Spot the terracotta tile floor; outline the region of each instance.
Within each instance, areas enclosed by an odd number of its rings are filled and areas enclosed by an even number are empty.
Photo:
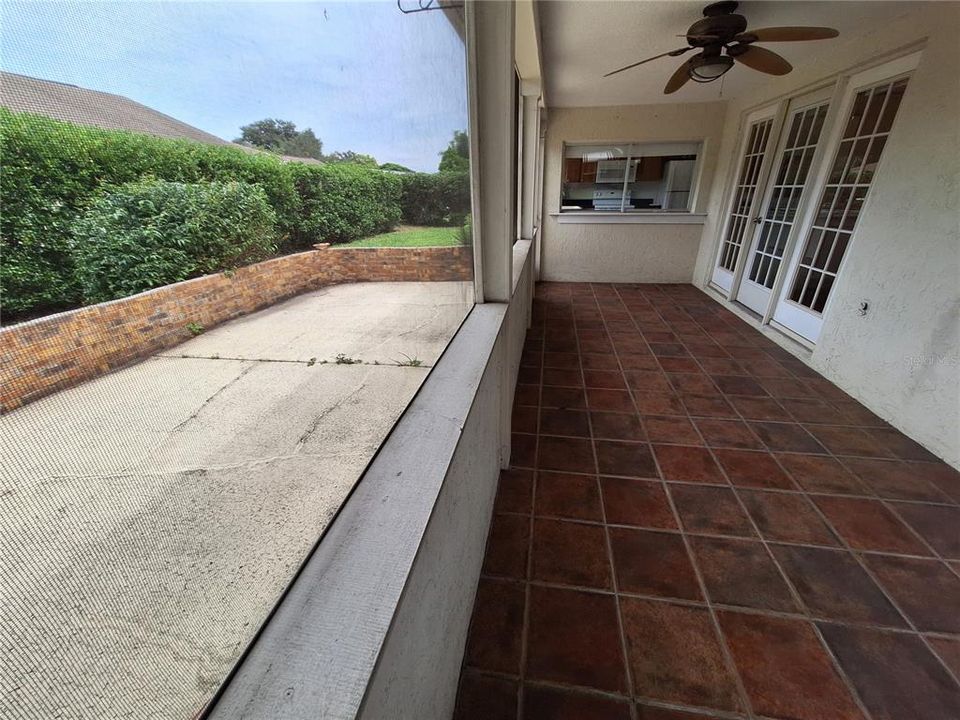
[[[537,287],[534,322],[525,346],[514,414],[513,467],[503,473],[465,657],[456,716],[459,720],[687,719],[752,717],[797,719],[957,720],[960,710],[960,475],[691,286],[542,284]]]

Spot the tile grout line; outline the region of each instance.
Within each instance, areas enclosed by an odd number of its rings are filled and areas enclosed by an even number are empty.
[[[869,425],[865,421],[858,424],[814,423],[803,422],[781,402],[784,398],[771,394],[764,382],[767,376],[756,375],[750,370],[744,376],[760,383],[768,395],[755,397],[766,399],[781,409],[784,420],[748,419],[746,411],[731,398],[753,398],[748,395],[729,395],[720,390],[716,396],[730,405],[733,416],[692,415],[686,405],[682,405],[684,413],[668,417],[685,418],[693,426],[695,434],[705,442],[702,447],[719,469],[727,484],[712,486],[730,488],[741,510],[746,516],[751,527],[757,534],[757,539],[740,538],[745,541],[762,544],[766,553],[780,573],[802,613],[798,614],[782,613],[772,610],[732,606],[711,601],[689,539],[697,536],[726,538],[728,536],[705,533],[688,533],[680,522],[678,530],[621,524],[612,524],[607,521],[607,510],[600,478],[596,441],[600,440],[645,445],[652,450],[643,415],[639,412],[634,387],[626,382],[626,390],[634,407],[634,413],[622,413],[639,419],[644,441],[625,440],[621,438],[597,438],[594,433],[592,414],[594,410],[586,402],[584,408],[595,469],[594,477],[599,495],[601,514],[600,522],[560,516],[541,516],[559,521],[603,526],[614,591],[608,592],[600,589],[534,581],[532,575],[534,524],[539,515],[536,508],[536,491],[538,482],[540,440],[542,436],[541,414],[543,410],[543,395],[545,387],[547,345],[545,334],[541,339],[537,415],[537,426],[532,473],[527,566],[521,665],[518,698],[522,702],[525,677],[526,652],[530,606],[530,587],[535,586],[566,588],[596,593],[610,594],[614,597],[617,608],[621,647],[624,657],[631,704],[631,718],[637,713],[635,689],[632,680],[632,671],[627,658],[625,633],[619,605],[619,597],[640,597],[655,601],[702,607],[699,603],[680,598],[669,598],[624,592],[619,589],[613,557],[610,528],[621,527],[657,532],[680,534],[704,596],[705,602],[720,638],[726,659],[733,669],[738,681],[738,689],[747,701],[748,712],[759,718],[760,714],[753,711],[735,663],[733,663],[726,640],[716,617],[715,608],[750,614],[763,615],[805,622],[812,626],[821,646],[828,655],[847,688],[865,716],[870,717],[858,694],[817,626],[818,622],[854,628],[866,628],[874,631],[919,636],[925,647],[960,685],[960,680],[931,646],[926,637],[893,599],[866,565],[866,559],[875,554],[938,562],[955,575],[960,575],[960,566],[954,568],[898,511],[898,504],[953,508],[957,505],[952,496],[946,501],[900,499],[883,497],[871,486],[860,480],[860,486],[873,494],[859,495],[842,493],[812,492],[798,483],[780,461],[780,455],[795,455],[827,458],[837,463],[859,480],[859,474],[849,469],[845,460],[864,458],[877,461],[913,465],[936,465],[938,461],[903,457],[909,452],[909,448],[890,457],[871,455],[837,455],[819,439],[809,427],[816,429],[820,426],[854,429],[875,445],[883,439],[871,434],[870,430],[896,430],[887,424],[880,426]],[[816,548],[830,548],[835,551],[850,553],[884,597],[901,615],[908,627],[902,628],[817,617],[810,610],[799,595],[797,589],[773,553],[772,548],[780,545]],[[751,354],[745,358],[727,353],[724,344],[731,338],[720,339],[702,330],[698,336],[691,331],[702,327],[703,319],[691,314],[689,321],[682,318],[671,320],[661,313],[671,301],[670,311],[685,313],[683,296],[669,294],[664,289],[654,301],[645,293],[638,297],[655,317],[647,317],[646,324],[656,322],[674,337],[673,341],[664,340],[663,343],[674,342],[689,354],[692,364],[700,369],[708,380],[713,382],[713,377],[702,363],[703,358],[691,352],[688,343],[699,345],[715,345],[734,363],[768,361],[781,365],[788,374],[783,376],[769,376],[769,379],[788,380],[808,389],[807,398],[821,402],[847,419],[855,418],[854,412],[859,405],[854,399],[844,400],[837,394],[843,392],[834,385],[819,387],[830,382],[818,375],[795,374],[793,366],[781,363],[775,356],[768,353],[760,342],[733,346]],[[932,555],[926,556],[880,551],[854,549],[838,532],[814,500],[819,497],[836,497],[878,502],[898,520]],[[746,452],[753,451],[770,455],[776,464],[796,486],[797,490],[734,485],[716,454],[717,448],[707,443],[699,426],[693,419],[699,417],[722,421],[744,423],[749,433],[760,441],[761,449],[729,448]],[[840,547],[768,540],[759,529],[739,493],[748,490],[764,493],[804,496],[807,506],[812,505],[816,515],[834,534],[840,543]],[[589,312],[599,315],[599,326],[594,325],[596,321],[591,317],[582,329],[586,334],[585,339],[595,342],[600,338],[591,333],[603,333],[613,347],[612,354],[616,361],[620,377],[626,380],[626,371],[616,346],[621,340],[613,341],[614,337],[623,338],[623,343],[632,342],[625,334],[629,330],[622,326],[631,324],[660,370],[656,372],[666,377],[673,387],[669,394],[681,400],[684,396],[672,382],[672,376],[692,373],[667,369],[663,361],[674,356],[660,356],[655,354],[634,312],[630,310],[617,286],[611,285],[611,295],[598,296],[596,284],[589,284]],[[824,452],[773,451],[757,434],[751,422],[768,422],[772,424],[794,425],[818,442]],[[582,384],[579,389],[586,399],[587,383],[584,358],[576,310],[587,308],[586,303],[577,302],[588,297],[569,293],[567,297],[560,296],[560,303],[570,308],[571,322],[577,347],[576,358]],[[643,478],[632,476],[610,476],[622,477],[637,481],[657,482],[664,491],[674,516],[680,518],[670,490],[671,486],[706,484],[701,482],[684,483],[668,481],[664,478]],[[730,328],[729,333],[740,337],[745,343],[747,338],[733,329],[735,324],[717,316],[716,320],[722,326],[718,334],[727,335],[723,328]],[[925,486],[937,492],[940,496],[947,497],[947,493],[938,485],[927,479]],[[956,635],[948,632],[930,631],[929,636],[955,639]],[[672,707],[670,703],[652,699],[651,704]],[[561,472],[586,477],[591,475],[582,473],[557,470]],[[676,324],[683,322],[685,332],[677,332]],[[656,456],[652,453],[658,474],[662,476]],[[684,445],[667,441],[658,444],[674,446]],[[617,313],[617,320],[608,320],[609,313]],[[608,322],[616,323],[618,330],[612,330]],[[580,436],[553,435],[553,437],[575,437],[582,440]],[[571,687],[585,691],[591,690],[571,684]],[[706,708],[698,706],[694,710],[699,713]],[[621,412],[606,410],[596,410],[596,412]],[[607,391],[620,388],[599,388]],[[542,328],[546,331],[547,317]],[[610,697],[623,697],[613,693]],[[800,369],[811,370],[802,365]],[[592,351],[594,355],[603,353]]]
[[[803,488],[803,494],[817,515],[834,534],[841,544],[884,597],[899,614],[931,654],[955,681],[960,686],[960,680],[946,662],[931,645],[928,639],[912,619],[890,593],[864,560],[862,551],[852,547],[811,496],[820,494],[809,493]],[[890,501],[878,496],[867,499],[879,503],[885,508],[932,553],[932,557],[915,556],[906,556],[917,559],[937,561],[950,572],[960,575],[924,537],[899,515],[895,508],[890,507]],[[821,443],[830,458],[855,476],[859,476],[843,460],[843,456],[838,456]],[[813,622],[816,633],[833,658],[834,653],[825,640],[817,623]],[[790,475],[775,453],[770,453],[780,469]],[[894,553],[885,553],[878,551],[872,554],[897,555]],[[845,671],[842,675],[847,678]]]
[[[630,698],[629,711],[631,720],[638,720],[638,715],[632,665],[630,661],[620,599],[619,586],[606,512],[606,508],[600,476],[599,465],[591,413],[588,409],[587,416],[588,428],[590,432],[590,443],[596,472],[595,481],[600,506],[605,545],[611,578],[620,645],[628,694]],[[573,326],[577,344],[578,363],[582,380],[585,381],[579,335],[577,331],[576,311],[573,311]],[[593,285],[589,284],[594,304],[598,306]]]
[[[801,493],[823,523],[831,530],[842,545],[843,549],[847,551],[866,574],[885,598],[908,625],[912,634],[916,635],[928,650],[947,671],[950,675],[954,675],[947,664],[931,646],[927,639],[916,627],[912,620],[893,599],[883,585],[869,569],[858,551],[851,547],[846,540],[829,520],[811,496],[828,495],[824,493],[811,493],[801,486]],[[879,502],[885,507],[934,554],[933,558],[920,556],[908,556],[926,560],[935,559],[952,570],[950,566],[930,544],[892,508],[889,507],[889,501],[879,496],[873,488],[868,489],[874,492],[874,496],[862,496],[869,500]],[[871,717],[862,702],[858,693],[846,673],[842,668],[832,649],[825,640],[817,623],[807,609],[808,619],[812,625],[815,633],[840,672],[841,676],[853,692],[854,697],[863,711],[867,713],[867,717]],[[800,426],[824,448],[826,456],[838,463],[846,470],[859,479],[859,475],[844,462],[842,458],[847,457],[861,457],[880,461],[903,462],[911,462],[898,456],[890,457],[854,456],[838,456],[815,436],[805,425],[798,420],[796,424]],[[738,493],[738,486],[730,482],[734,494],[737,498],[748,518],[757,531],[769,554],[790,587],[792,593],[796,593],[793,582],[784,570],[779,562],[770,549],[766,539],[756,526],[751,515],[747,510]],[[792,475],[781,463],[777,453],[770,451],[769,453],[780,469],[792,479]],[[746,424],[749,430],[753,433],[753,428],[735,405],[731,403],[732,408]],[[726,477],[726,471],[716,458],[713,452],[713,448],[708,446],[709,451]],[[882,626],[873,626],[879,631],[888,631],[892,629]],[[944,504],[926,503],[917,503],[938,506],[950,507]],[[852,623],[834,623],[833,624],[857,627]],[[802,602],[802,598],[797,595],[802,607],[806,608],[806,604]],[[953,677],[960,685],[960,678]],[[765,446],[761,438],[756,437]],[[892,554],[879,552],[875,554]],[[935,487],[932,483],[928,483],[931,487]],[[698,364],[700,359],[695,358]],[[861,432],[863,428],[857,427]],[[825,622],[832,623],[829,619]],[[826,401],[830,405],[834,404]]]
[[[601,475],[606,478],[664,485],[669,489],[677,486],[699,488],[730,489],[730,485],[700,483],[693,481],[665,481],[650,477]],[[924,555],[860,549],[851,550],[867,557],[878,555],[906,559],[936,561],[940,558]],[[689,536],[716,539],[730,538],[746,542],[759,543],[762,539],[753,536],[730,534],[723,534],[714,532],[683,530]],[[600,521],[570,516],[537,513],[536,518],[594,526],[604,524]],[[669,534],[680,534],[680,529],[648,525],[610,522],[606,523],[615,528],[648,530]],[[813,549],[826,549],[839,550],[838,546],[788,540],[773,539],[768,541],[771,545],[797,547]],[[529,514],[505,511],[497,514],[525,517]],[[754,492],[769,492],[750,487],[732,486],[739,489]],[[579,478],[591,478],[596,476],[590,474],[568,473]],[[778,492],[773,494],[799,496],[800,493]],[[568,474],[561,471],[549,471],[558,474]]]
[[[716,612],[711,604],[709,595],[700,569],[688,540],[683,532],[683,524],[672,497],[667,490],[663,473],[656,455],[650,445],[652,455],[665,495],[679,527],[681,531],[680,535],[686,552],[697,579],[704,602],[712,623],[715,635],[728,668],[731,672],[741,701],[748,717],[753,719],[756,715],[739,670],[736,665],[731,651],[720,627]],[[642,340],[652,355],[652,351],[638,326],[637,328]],[[617,296],[623,305],[622,297],[615,287]],[[631,399],[633,397],[631,388]]]
[[[960,576],[960,571],[955,570],[946,559],[899,514],[894,507],[890,507],[891,502],[905,502],[918,505],[929,505],[935,507],[952,507],[949,503],[926,501],[894,500],[880,496],[872,487],[868,487],[860,480],[861,484],[874,494],[861,496],[836,493],[821,493],[809,491],[794,480],[792,474],[783,466],[778,455],[787,453],[774,452],[767,447],[767,452],[778,466],[797,486],[820,518],[842,544],[844,548],[852,554],[857,562],[887,599],[900,614],[910,627],[914,628],[914,623],[893,599],[872,572],[868,570],[860,555],[869,554],[888,555],[926,560],[937,559],[950,570]],[[924,556],[880,550],[868,551],[852,548],[841,534],[812,498],[821,496],[834,497],[846,497],[854,499],[865,499],[880,503],[892,513],[900,522],[910,532],[931,552],[932,556]],[[859,474],[846,463],[844,459],[865,459],[883,462],[897,462],[902,463],[927,461],[908,460],[900,457],[886,457],[838,455],[816,438],[806,426],[798,420],[794,423],[799,425],[818,441],[825,451],[826,456],[834,461],[859,480]],[[749,422],[735,405],[731,403],[733,410],[738,413],[740,419],[761,443],[766,447],[766,443],[756,434]],[[920,635],[924,642],[942,664],[946,663],[930,648],[921,631],[914,629],[915,634]],[[758,491],[768,492],[787,492],[774,489],[753,488]],[[730,485],[734,488],[734,492],[740,500],[737,490],[738,486],[730,480]],[[928,482],[927,484],[946,496],[938,487]],[[715,460],[726,477],[726,472],[714,455]],[[862,426],[850,426],[862,431]],[[703,369],[698,357],[694,359]],[[707,446],[714,456],[712,446]],[[752,516],[747,512],[749,519],[753,522]],[[827,380],[818,374],[818,379]],[[766,543],[766,539],[760,534],[761,539]],[[829,400],[825,400],[829,405],[833,405]],[[938,462],[931,462],[929,464],[934,465]],[[812,456],[820,454],[808,453]],[[805,456],[807,453],[798,453]],[[742,507],[746,512],[746,506]]]
[[[790,612],[710,601],[712,605],[719,610],[762,616],[769,616],[789,620],[819,622],[856,629],[866,629],[901,635],[917,635],[916,631],[908,627],[898,627],[836,619],[802,612]],[[705,600],[693,600],[689,598],[649,594],[631,591],[620,590],[616,593],[621,597],[693,607],[705,608],[706,604]],[[561,590],[571,590],[591,594],[613,596],[615,591],[609,589],[551,581],[531,581],[531,586]],[[957,639],[957,634],[943,631],[936,631],[929,634],[940,639],[953,640]],[[484,579],[504,582],[517,580],[507,576],[483,575]],[[479,668],[472,669],[485,673],[498,672]],[[720,538],[724,539],[740,539],[738,538]],[[538,680],[534,682],[548,682]]]
[[[779,494],[804,494],[817,497],[840,498],[875,501],[886,503],[899,503],[918,506],[955,509],[959,506],[950,503],[915,500],[890,499],[874,495],[821,491],[808,491],[795,481],[790,472],[783,468],[794,484],[795,489],[759,486],[739,485],[742,489]],[[596,440],[624,443],[641,444],[684,448],[701,449],[711,448],[716,450],[775,455],[795,455],[831,459],[835,459],[829,456],[800,453],[784,453],[777,451],[731,447],[720,447],[708,445],[695,445],[644,440],[627,440],[611,437],[597,437]],[[543,433],[548,437],[576,440],[590,440],[584,436]],[[618,475],[614,473],[601,473],[605,476],[638,479],[657,479],[643,476],[625,475]],[[674,480],[665,480],[674,484],[712,484],[699,481]],[[547,470],[577,475],[591,475],[573,470]],[[533,466],[516,465],[515,468],[533,470]],[[887,554],[911,555],[904,553],[878,551],[871,551]],[[917,533],[906,522],[901,520],[912,532]],[[947,561],[960,559],[944,558],[938,554],[939,558]],[[631,417],[632,413],[615,413]],[[530,433],[516,433],[523,435],[533,435]],[[682,416],[669,416],[677,419]],[[570,412],[587,412],[570,410]],[[644,416],[640,416],[641,423]]]
[[[807,434],[816,439],[802,423],[791,421],[779,421],[766,419],[748,418],[729,401],[730,397],[747,398],[754,398],[754,396],[738,395],[728,395],[718,391],[719,395],[731,405],[737,416],[719,416],[690,413],[686,408],[683,414],[630,412],[594,409],[593,412],[629,415],[637,414],[641,417],[655,417],[688,419],[695,424],[700,420],[727,422],[742,422],[755,432],[751,426],[754,422],[779,425],[796,425],[803,429]],[[891,463],[937,465],[942,463],[922,460],[909,460],[893,457],[879,457],[872,455],[836,455],[831,451],[824,447],[824,452],[807,452],[794,450],[772,449],[761,440],[762,448],[744,448],[733,445],[723,446],[710,445],[719,449],[739,450],[746,452],[765,452],[778,455],[797,456],[810,456],[837,460],[863,484],[856,472],[850,471],[844,460],[864,460]],[[929,485],[943,494],[943,500],[925,500],[884,497],[868,486],[863,486],[873,494],[858,496],[894,502],[955,507],[960,506],[960,502],[944,494],[934,485]],[[564,386],[547,386],[568,389],[616,390],[622,392],[637,392],[628,386],[627,390],[608,388]],[[541,409],[574,412],[590,412],[588,408],[545,407]],[[675,446],[690,446],[684,443],[658,440],[656,444]],[[684,395],[674,390],[659,394],[676,396],[681,403]],[[558,437],[581,437],[558,435],[554,433],[546,433]],[[849,426],[854,429],[863,429],[856,426]],[[758,396],[757,399],[772,399]],[[822,492],[817,494],[838,494]],[[528,404],[522,407],[533,407]],[[707,397],[701,395],[693,397]]]
[[[845,687],[859,708],[867,718],[871,717],[858,693],[816,625],[812,620],[809,609],[796,589],[793,582],[771,550],[765,537],[744,503],[738,492],[738,486],[731,481],[725,469],[716,456],[713,447],[707,444],[697,423],[693,423],[696,432],[700,435],[709,454],[727,482],[737,502],[766,551],[767,556],[771,559],[781,576],[785,581],[792,596],[804,613],[807,625],[811,627],[828,656]],[[762,445],[767,446],[756,434],[749,423],[745,423],[749,431],[755,435]],[[731,404],[732,409],[741,417],[741,421],[745,421],[737,407]],[[694,361],[702,368],[698,358],[694,357]],[[776,456],[771,452],[769,453],[776,461]],[[808,504],[815,505],[811,501],[807,498]],[[788,477],[792,478],[791,474],[787,473]],[[833,529],[828,523],[827,527]]]
[[[707,444],[707,450],[722,475],[727,481],[733,495],[771,560],[787,586],[791,595],[803,613],[805,623],[813,632],[830,661],[841,682],[858,708],[868,720],[873,717],[852,682],[843,669],[833,650],[826,642],[820,630],[812,619],[810,610],[797,589],[794,583],[772,551],[764,535],[738,492],[738,487],[731,480],[726,470],[717,458],[712,447]],[[795,485],[799,486],[780,464],[773,452],[768,452]],[[745,423],[749,431],[766,447],[766,445],[749,424]],[[694,423],[696,431],[706,443],[698,426]],[[739,415],[737,408],[731,404],[732,409]],[[836,532],[831,526],[827,525],[836,536]],[[816,504],[806,498],[810,505]],[[699,360],[695,358],[695,362],[699,365]]]
[[[901,616],[920,641],[960,687],[960,680],[946,662],[931,645],[928,639],[908,614],[894,598],[866,562],[859,551],[851,546],[816,503],[811,500],[810,504],[814,506],[816,514],[832,529],[844,547],[891,605]],[[926,540],[907,523],[892,509],[880,499],[881,504],[885,507],[934,554],[930,557],[918,559],[935,561],[947,568],[949,573],[953,569]],[[821,631],[817,628],[818,636]]]
[[[540,357],[538,399],[536,429],[536,439],[534,443],[534,462],[535,467],[532,471],[527,550],[527,559],[524,583],[524,610],[521,631],[521,651],[517,697],[516,720],[524,720],[526,670],[528,650],[529,630],[531,607],[531,587],[534,541],[535,507],[537,496],[538,475],[540,436],[540,416],[542,400],[544,365],[543,365],[546,341],[547,318],[544,316],[540,341]],[[531,320],[533,319],[534,307],[531,306]]]

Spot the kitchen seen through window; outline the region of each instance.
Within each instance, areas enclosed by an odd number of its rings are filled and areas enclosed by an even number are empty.
[[[646,212],[690,212],[695,187],[700,149],[700,142],[670,142],[666,143],[647,143],[567,145],[564,152],[561,212],[641,213]]]

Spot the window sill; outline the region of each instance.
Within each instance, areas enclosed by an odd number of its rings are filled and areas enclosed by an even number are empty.
[[[588,211],[580,212],[573,211],[569,212],[554,212],[549,214],[561,224],[703,224],[708,216],[704,213],[628,213]]]

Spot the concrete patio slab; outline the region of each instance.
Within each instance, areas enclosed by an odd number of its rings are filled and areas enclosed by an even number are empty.
[[[6,609],[0,639],[5,650],[0,665],[0,716],[17,707],[17,717],[122,717],[135,708],[137,717],[188,718],[199,710],[230,669],[426,375],[471,306],[461,283],[371,283],[339,286],[307,294],[213,330],[164,354],[0,416],[0,544],[0,601]],[[377,364],[406,356],[422,360],[422,367]],[[362,358],[362,364],[322,363],[339,355]]]
[[[450,338],[450,328],[458,325],[464,317],[464,306],[472,301],[472,286],[466,283],[447,282],[443,283],[361,283],[328,287],[299,297],[293,302],[281,303],[256,314],[229,323],[214,333],[202,335],[164,355],[213,356],[298,361],[334,362],[338,355],[371,363],[394,364],[415,359],[432,366]],[[344,324],[341,319],[344,314],[363,313],[363,323]]]

